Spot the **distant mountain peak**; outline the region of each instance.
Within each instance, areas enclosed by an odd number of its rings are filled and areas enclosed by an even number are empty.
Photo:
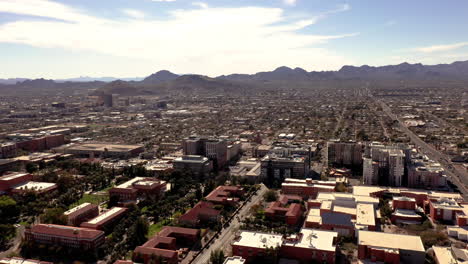
[[[168,81],[170,81],[175,79],[180,76],[167,70],[161,70],[157,72],[152,74],[144,79],[142,82],[145,84],[156,84]]]

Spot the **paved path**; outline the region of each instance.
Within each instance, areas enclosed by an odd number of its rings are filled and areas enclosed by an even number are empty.
[[[253,196],[250,202],[244,205],[243,207],[233,219],[230,224],[227,228],[223,229],[218,238],[213,241],[209,248],[205,249],[202,254],[198,255],[196,259],[191,263],[202,264],[210,263],[209,262],[211,251],[219,249],[223,249],[228,247],[231,243],[235,236],[235,232],[237,231],[240,226],[240,220],[248,215],[251,207],[261,201],[268,188],[261,183],[261,188],[258,190],[257,195]]]

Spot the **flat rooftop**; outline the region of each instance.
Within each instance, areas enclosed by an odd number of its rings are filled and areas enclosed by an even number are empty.
[[[91,204],[92,203],[83,203],[79,205],[65,212],[64,211],[64,215],[69,215],[87,206]]]
[[[23,183],[18,185],[13,188],[15,190],[30,190],[39,191],[52,187],[56,185],[55,183],[40,182],[28,181],[30,182]]]
[[[164,181],[161,181],[155,178],[147,177],[136,177],[132,179],[117,186],[114,187],[117,188],[130,188],[134,185],[132,184],[138,183],[138,185],[150,185],[156,183],[154,182],[159,182],[164,183]]]
[[[426,195],[433,197],[442,198],[451,198],[457,200],[462,200],[460,193],[443,192],[427,190],[420,189],[400,188],[389,187],[371,186],[353,186],[353,195],[370,196],[373,192],[385,191],[391,193],[398,194],[407,192],[415,194]]]
[[[285,246],[297,247],[311,249],[316,249],[326,251],[335,251],[336,249],[335,239],[338,237],[338,233],[333,231],[318,230],[307,228],[303,228],[300,232],[302,235],[299,240],[292,242],[285,240],[283,244]]]
[[[5,175],[1,177],[0,176],[0,180],[6,181],[15,179],[21,177],[28,175],[28,173],[12,173]]]
[[[272,247],[274,248],[278,247],[282,245],[282,235],[265,233],[249,231],[242,231],[240,236],[237,240],[232,243],[232,245],[236,245],[241,246],[259,248],[268,248]]]
[[[121,213],[121,212],[127,210],[124,208],[118,207],[114,207],[109,210],[103,213],[87,222],[87,223],[92,224],[97,224],[108,219],[109,218],[114,217],[114,215]]]
[[[122,151],[130,151],[134,149],[141,148],[144,146],[140,145],[128,145],[122,144],[102,143],[84,143],[80,144],[75,144],[68,147],[66,148],[69,149],[79,150],[86,151],[109,151],[113,152]]]
[[[425,250],[420,237],[418,236],[397,234],[378,232],[358,230],[357,233],[358,241],[358,245],[365,245],[373,247],[379,247],[393,249],[399,249],[417,251],[424,252]]]
[[[356,223],[360,225],[376,226],[375,217],[375,209],[373,204],[358,203],[356,210]]]
[[[247,261],[246,260],[239,256],[232,256],[234,257],[230,257],[226,258],[223,264],[243,264]]]

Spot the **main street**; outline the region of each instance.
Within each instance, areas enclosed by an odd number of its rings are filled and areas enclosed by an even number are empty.
[[[407,127],[402,120],[392,113],[391,109],[384,102],[374,98],[375,101],[381,105],[383,111],[393,120],[398,121],[399,125],[402,130],[419,149],[430,158],[435,161],[439,162],[441,164],[450,180],[457,186],[459,190],[465,198],[468,198],[468,191],[467,186],[468,182],[468,178],[465,172],[454,166],[453,165],[448,156],[440,152],[433,147],[422,140]]]
[[[262,200],[264,195],[268,189],[265,185],[261,184],[259,189],[256,195],[252,197],[250,201],[245,204],[239,212],[235,216],[232,220],[229,226],[223,229],[219,235],[219,237],[212,242],[212,244],[199,255],[197,257],[192,263],[198,263],[202,264],[209,263],[210,255],[213,250],[223,249],[230,245],[235,236],[236,231],[239,229],[242,219],[248,215],[250,210],[252,206],[258,203]]]

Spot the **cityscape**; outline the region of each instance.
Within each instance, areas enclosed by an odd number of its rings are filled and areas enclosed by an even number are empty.
[[[55,57],[45,62],[39,78],[29,65],[23,69],[7,59],[0,69],[0,242],[0,264],[98,263],[125,264],[309,264],[314,263],[385,264],[459,264],[468,262],[468,62],[463,56],[443,61],[418,61],[356,66],[344,64],[336,68],[313,69],[278,65],[257,71],[254,54],[248,73],[234,71],[189,62],[192,58],[181,49],[170,65],[163,53],[151,58],[144,46],[158,43],[159,37],[139,38],[139,32],[134,32],[137,44],[112,36],[102,41],[117,58],[121,48],[127,48],[155,60],[160,69],[143,77],[132,78],[133,68],[112,77],[69,77],[87,73],[86,66],[79,73],[65,61],[53,72]],[[68,25],[77,34],[72,46],[85,46],[95,33],[79,33],[94,23],[97,30],[139,30],[144,34],[150,24],[150,10],[125,10],[130,19],[116,22],[113,17],[100,17],[94,12],[102,7],[78,1],[0,0],[0,36],[0,55],[22,56],[15,45],[25,45],[40,49],[35,43],[45,39],[25,30],[30,26],[46,35],[63,34],[64,42],[69,38],[67,27],[57,29],[56,23]],[[247,0],[247,8],[224,3],[196,2],[170,12],[175,18],[194,12],[175,34],[187,34],[185,27],[201,13],[210,23],[224,23],[232,13],[245,19],[245,42],[252,40],[248,28],[258,26],[248,15],[259,16],[268,10],[313,9],[314,5],[303,0],[278,1],[279,8]],[[286,16],[270,20],[271,33],[284,41],[286,51],[289,41],[311,46],[296,33],[277,33],[300,30],[315,23],[296,22],[279,26],[275,24]],[[317,16],[318,20],[359,9],[359,3],[342,2]],[[468,41],[458,45],[434,46],[428,53],[467,49]],[[179,5],[182,0],[151,0],[140,5]],[[221,51],[213,60],[223,56],[226,64],[237,63],[228,51]],[[71,47],[52,37],[58,55]],[[275,56],[284,55],[285,65],[291,63],[289,53],[279,48]],[[135,67],[128,56],[129,64],[108,65],[110,69]],[[89,60],[90,74],[101,75]],[[162,30],[157,32],[173,39],[172,32]],[[303,63],[300,51],[296,56],[298,66]],[[270,37],[271,45],[278,45],[276,37]],[[196,50],[198,38],[191,36]],[[71,75],[61,74],[67,67]],[[171,65],[178,71],[166,70]]]

